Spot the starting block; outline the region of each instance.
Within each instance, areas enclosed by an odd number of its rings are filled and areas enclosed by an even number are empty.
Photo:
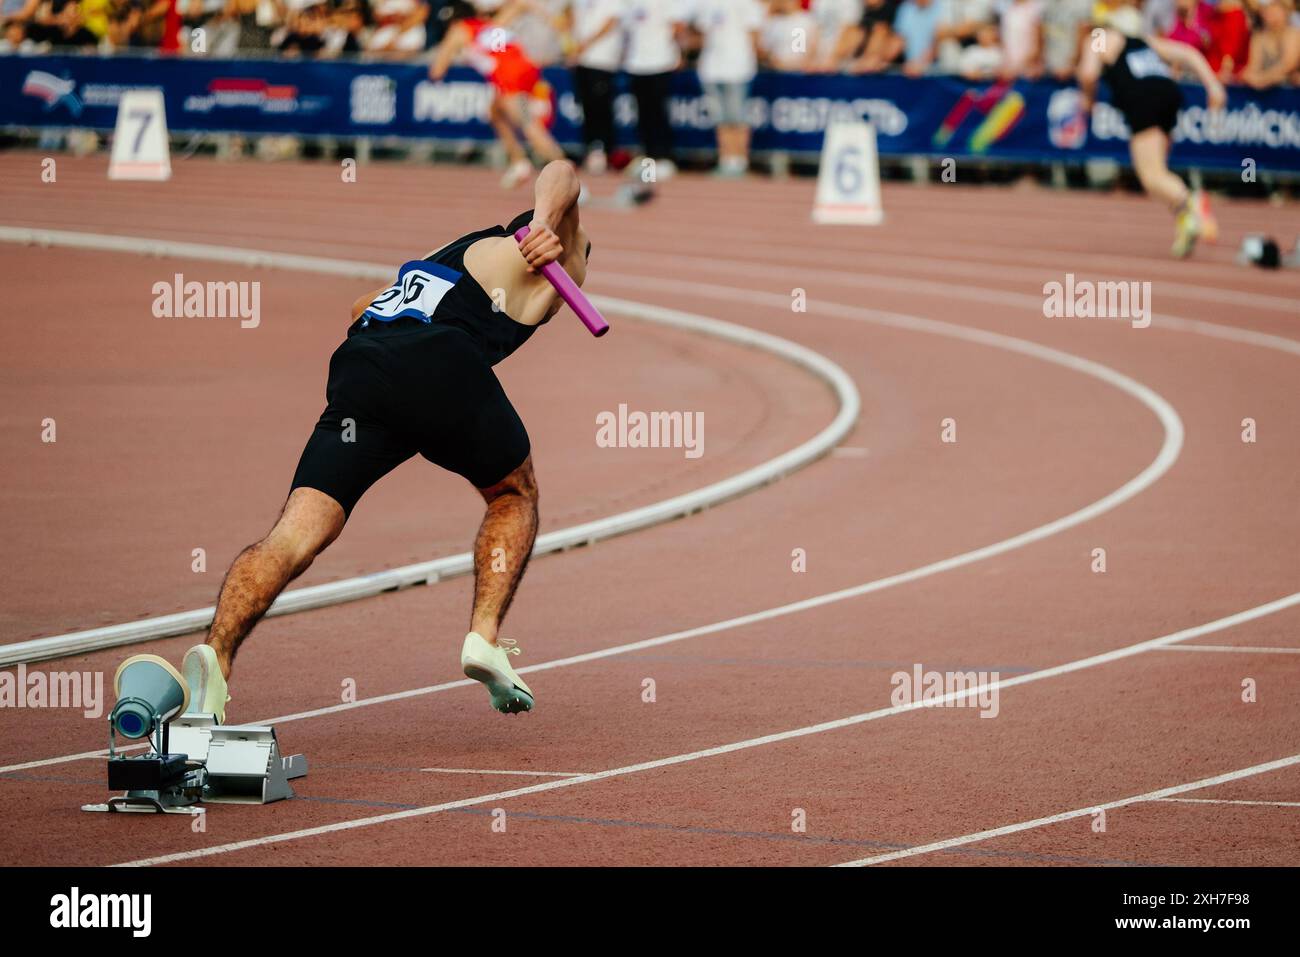
[[[109,716],[108,788],[126,791],[102,804],[82,805],[82,811],[202,814],[201,803],[267,804],[294,796],[289,781],[308,773],[305,755],[282,756],[273,726],[220,726],[212,714],[184,713],[190,697],[181,677],[166,661],[151,655],[137,655],[121,665],[115,679],[118,701]],[[128,739],[147,739],[150,750],[144,755],[128,756],[120,754],[115,743],[118,734]]]
[[[82,811],[201,814],[200,804],[267,804],[295,796],[289,781],[306,776],[308,768],[305,754],[282,756],[274,727],[253,725],[218,725],[213,714],[188,714],[174,720],[167,730],[166,750],[133,757],[115,755],[110,742],[109,787],[127,791],[103,804],[84,804]]]

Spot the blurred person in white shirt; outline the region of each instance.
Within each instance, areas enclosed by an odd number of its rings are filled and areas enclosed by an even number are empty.
[[[769,13],[760,35],[760,51],[764,65],[775,70],[785,72],[804,72],[812,68],[816,61],[820,39],[815,18],[811,13],[802,9],[798,0],[768,0]]]
[[[1042,24],[1043,42],[1042,56],[1045,71],[1057,80],[1069,81],[1073,78],[1078,62],[1081,45],[1089,34],[1092,11],[1092,0],[1053,0],[1044,8]]]
[[[644,156],[655,161],[655,176],[662,181],[677,172],[673,160],[673,139],[668,108],[673,73],[681,66],[681,53],[674,35],[674,10],[677,0],[623,0],[623,24],[626,40],[623,66],[629,77],[629,83],[637,104],[639,133]],[[628,168],[632,174],[641,174],[639,163]]]
[[[816,21],[819,35],[828,44],[847,27],[854,25],[862,16],[864,0],[812,0],[809,9]]]
[[[425,0],[377,0],[370,5],[376,26],[368,41],[367,52],[388,57],[404,57],[423,51],[428,33],[425,24],[429,15],[429,8]]]
[[[1042,17],[1044,0],[1001,0],[1000,11],[1000,29],[1004,54],[1003,79],[1010,80],[1016,77],[1039,78],[1043,73],[1042,50]]]
[[[586,171],[592,175],[604,175],[608,165],[607,155],[615,146],[615,127],[613,111],[616,76],[623,57],[622,0],[570,0],[566,5],[564,21],[568,46],[566,60],[574,69],[575,90],[583,110],[583,129]]]
[[[701,48],[697,72],[715,117],[719,152],[717,175],[728,178],[744,176],[749,166],[750,129],[747,118],[747,103],[749,88],[757,72],[757,53],[759,34],[764,22],[765,10],[758,0],[685,0],[680,9],[679,36],[684,44],[697,38]]]
[[[975,82],[996,78],[1002,72],[1005,59],[997,26],[991,22],[980,25],[975,35],[975,44],[962,48],[957,70],[964,79]]]
[[[529,5],[513,20],[511,29],[514,39],[523,49],[531,61],[540,67],[547,67],[563,61],[564,55],[560,26],[568,0],[530,0]],[[503,6],[503,2],[492,0],[489,3],[480,2],[476,5],[481,12],[494,14]]]
[[[937,51],[937,62],[940,70],[947,72],[961,72],[963,68],[962,60],[964,50],[978,43],[977,36],[983,26],[996,23],[994,0],[943,0],[943,10],[940,24],[936,31]]]

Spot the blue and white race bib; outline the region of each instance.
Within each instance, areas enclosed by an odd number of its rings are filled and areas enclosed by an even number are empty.
[[[1151,76],[1170,78],[1172,73],[1164,60],[1152,49],[1148,47],[1126,53],[1125,57],[1130,71],[1134,77],[1139,79]]]
[[[411,261],[401,267],[396,281],[375,298],[362,314],[363,319],[386,322],[405,317],[416,318],[429,323],[440,302],[462,276],[461,273],[438,264],[425,261]]]

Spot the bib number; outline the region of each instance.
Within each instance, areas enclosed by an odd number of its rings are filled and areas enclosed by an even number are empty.
[[[402,317],[412,317],[427,321],[433,316],[440,302],[453,287],[461,275],[451,270],[432,271],[428,263],[410,264],[402,270],[397,281],[374,299],[362,315],[381,321],[389,321]]]

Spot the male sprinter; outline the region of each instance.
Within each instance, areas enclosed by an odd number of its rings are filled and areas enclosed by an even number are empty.
[[[571,164],[557,160],[547,165],[535,183],[535,208],[508,224],[471,233],[400,269],[396,281],[356,300],[346,339],[331,356],[324,411],[305,447],[281,515],[267,536],[238,555],[225,577],[206,643],[188,650],[182,667],[191,691],[191,711],[214,714],[223,723],[231,665],[239,646],[282,590],[337,538],[356,503],[374,482],[415,454],[467,478],[484,496],[487,509],[474,546],[475,586],[470,630],[462,647],[464,674],[487,685],[493,706],[505,714],[531,710],[534,696],[508,660],[520,650],[497,633],[530,557],[538,525],[537,495],[527,432],[490,367],[517,350],[563,303],[539,269],[557,260],[579,286],[585,281],[590,244],[578,218],[579,181]],[[520,245],[512,237],[525,224],[532,230]],[[493,572],[494,554],[504,557],[505,571]]]

